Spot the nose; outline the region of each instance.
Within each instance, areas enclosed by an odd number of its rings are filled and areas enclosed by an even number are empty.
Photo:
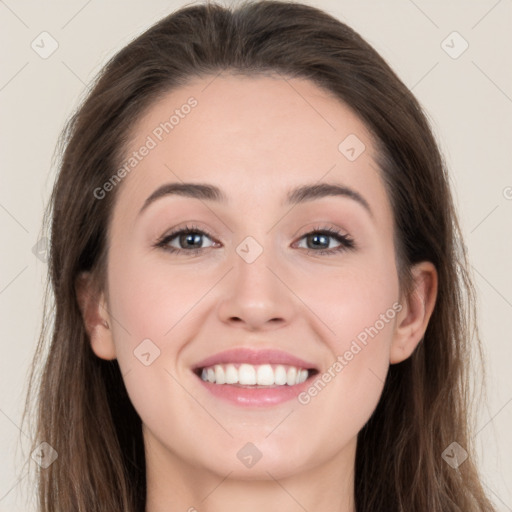
[[[291,322],[297,313],[299,302],[290,286],[284,266],[279,263],[279,259],[275,252],[269,249],[264,249],[254,261],[250,262],[235,251],[232,259],[233,263],[233,268],[226,277],[221,294],[221,298],[218,308],[219,319],[223,322],[251,331],[264,331],[283,327]]]

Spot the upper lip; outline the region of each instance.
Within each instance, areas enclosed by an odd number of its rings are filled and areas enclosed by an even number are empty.
[[[239,348],[234,348],[221,352],[217,353],[204,359],[193,366],[192,369],[195,370],[219,364],[240,363],[245,363],[257,365],[260,364],[280,364],[298,367],[305,369],[316,369],[315,365],[312,363],[285,352],[273,349],[261,349]]]

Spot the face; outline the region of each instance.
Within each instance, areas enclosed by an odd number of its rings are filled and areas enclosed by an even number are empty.
[[[224,75],[198,80],[161,98],[134,127],[122,180],[110,224],[107,293],[110,332],[94,348],[100,356],[108,343],[118,360],[131,401],[142,419],[145,442],[162,464],[184,464],[242,478],[260,478],[268,471],[278,480],[294,472],[354,458],[357,435],[374,411],[382,392],[401,307],[394,246],[392,209],[375,161],[376,155],[371,135],[351,109],[307,80]],[[204,192],[162,193],[161,186],[186,183],[218,188],[218,195]],[[317,188],[290,196],[296,188],[333,185],[340,189]]]

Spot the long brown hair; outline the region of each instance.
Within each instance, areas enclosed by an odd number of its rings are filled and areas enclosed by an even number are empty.
[[[245,2],[232,9],[215,4],[189,5],[165,17],[125,47],[105,65],[79,109],[68,122],[59,140],[60,168],[44,220],[51,230],[49,273],[54,302],[46,294],[45,315],[31,373],[24,420],[33,409],[36,433],[32,448],[45,441],[59,453],[57,461],[37,473],[40,512],[105,511],[143,512],[147,493],[141,421],[128,398],[117,361],[105,361],[93,355],[76,298],[75,281],[81,271],[92,271],[100,288],[105,282],[105,264],[108,247],[107,231],[118,187],[98,201],[93,194],[118,170],[133,125],[157,98],[197,77],[213,76],[223,71],[251,76],[264,73],[309,79],[350,106],[357,113],[375,137],[380,160],[379,165],[393,207],[396,237],[395,246],[402,290],[407,288],[410,265],[426,259],[436,265],[439,281],[437,303],[422,342],[407,360],[390,366],[381,399],[370,419],[358,434],[355,481],[357,512],[393,511],[406,512],[470,512],[495,510],[483,491],[474,459],[472,404],[470,397],[472,342],[476,345],[479,362],[484,358],[475,323],[475,302],[465,249],[452,200],[446,169],[425,115],[417,101],[377,52],[349,27],[327,13],[305,4],[276,1]],[[454,441],[470,454],[456,469],[441,455]]]

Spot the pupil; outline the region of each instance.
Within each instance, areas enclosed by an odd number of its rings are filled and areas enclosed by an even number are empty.
[[[201,235],[195,234],[187,234],[186,236],[185,234],[186,245],[193,246],[194,244],[194,240],[196,241],[198,245],[200,245],[200,241]],[[189,245],[188,242],[191,242]]]
[[[317,246],[319,245],[318,241],[319,239],[323,239],[325,244],[325,242],[327,237],[324,235],[320,235],[317,234],[313,235],[313,243],[316,247]]]

